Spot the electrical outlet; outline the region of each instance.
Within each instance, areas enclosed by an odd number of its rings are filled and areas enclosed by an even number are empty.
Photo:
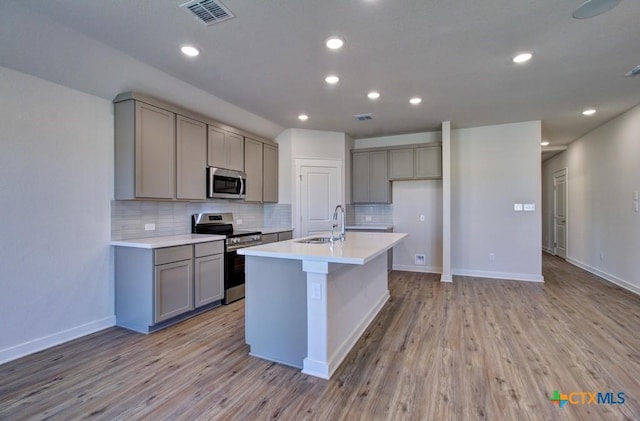
[[[518,212],[523,211],[523,204],[521,203],[514,203],[514,211]]]
[[[489,260],[491,261],[495,261],[495,253],[490,253],[489,256]]]
[[[144,225],[145,231],[152,231],[156,229],[155,224],[153,223],[149,223]]]
[[[425,265],[425,255],[423,254],[417,254],[416,253],[414,263],[415,261],[415,265]]]
[[[604,254],[602,251],[600,254],[600,260],[603,261],[604,261]]]
[[[639,203],[638,201],[634,201],[633,204],[633,210],[634,212],[638,212],[639,210]]]
[[[369,222],[372,221],[372,217],[368,215],[366,216],[365,217],[365,221]]]
[[[241,219],[236,219],[236,223],[237,225],[241,225],[243,224],[243,220]]]
[[[317,300],[321,300],[322,298],[322,289],[321,284],[314,282],[312,283],[311,284],[311,298]]]
[[[524,211],[528,212],[532,211],[535,211],[535,204],[533,203],[526,203],[528,204],[524,204]]]

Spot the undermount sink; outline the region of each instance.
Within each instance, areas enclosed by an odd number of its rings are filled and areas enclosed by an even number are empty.
[[[296,240],[297,243],[312,244],[321,244],[328,243],[332,240],[331,239],[330,237],[313,237],[315,238],[310,238],[297,241]]]

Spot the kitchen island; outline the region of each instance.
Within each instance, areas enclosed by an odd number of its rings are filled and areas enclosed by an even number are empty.
[[[329,379],[389,298],[387,278],[387,251],[408,235],[403,233],[371,233],[347,232],[345,242],[310,244],[298,239],[240,249],[238,253],[245,255],[246,291],[246,341],[250,348],[250,355],[302,369],[303,373],[322,378]]]

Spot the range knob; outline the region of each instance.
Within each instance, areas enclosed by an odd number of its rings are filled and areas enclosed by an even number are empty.
[[[253,237],[252,235],[252,240],[256,241],[260,240],[260,235],[254,235]]]

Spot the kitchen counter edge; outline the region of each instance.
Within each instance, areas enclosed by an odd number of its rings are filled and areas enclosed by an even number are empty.
[[[137,248],[152,249],[185,245],[207,242],[218,241],[223,241],[226,237],[222,235],[192,234],[181,234],[183,235],[178,235],[158,237],[152,237],[136,239],[118,240],[114,240],[110,241],[110,245],[114,246],[123,247]]]

